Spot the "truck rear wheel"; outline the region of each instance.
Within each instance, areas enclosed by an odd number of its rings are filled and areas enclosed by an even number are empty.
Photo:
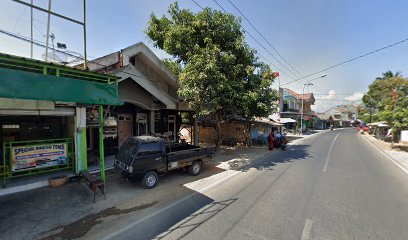
[[[158,180],[158,174],[156,172],[152,171],[148,171],[144,176],[143,178],[142,185],[145,189],[150,189],[154,188],[157,184]]]
[[[190,175],[195,176],[197,176],[201,171],[201,169],[202,165],[200,161],[194,161],[192,165],[190,166],[188,171]]]

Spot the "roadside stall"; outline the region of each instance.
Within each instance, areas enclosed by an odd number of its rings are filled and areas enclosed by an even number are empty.
[[[118,98],[117,77],[74,69],[69,67],[4,54],[0,54],[0,137],[1,151],[0,172],[4,187],[10,179],[61,170],[69,170],[75,174],[87,169],[87,161],[86,150],[87,146],[86,129],[86,106],[95,106],[99,114],[99,134],[103,140],[103,128],[104,124],[103,105],[117,105],[122,103]],[[102,153],[100,157],[101,165],[101,179],[105,179],[103,166],[104,158]],[[100,149],[103,153],[103,142]]]
[[[370,123],[368,125],[370,129],[370,134],[371,134],[378,139],[382,140],[391,139],[391,134],[388,134],[392,126],[388,125],[387,122],[383,121],[382,122],[378,122]]]

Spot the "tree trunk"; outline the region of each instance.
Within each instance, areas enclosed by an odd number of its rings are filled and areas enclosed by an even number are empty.
[[[217,136],[217,141],[216,145],[215,150],[218,151],[221,145],[222,141],[221,126],[219,113],[217,111],[215,114],[215,120]]]

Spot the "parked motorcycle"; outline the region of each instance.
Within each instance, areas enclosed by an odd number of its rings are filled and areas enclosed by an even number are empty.
[[[282,148],[280,149],[285,150],[287,146],[287,142],[285,137],[283,136],[279,136],[281,137],[275,137],[275,139],[273,143],[275,149],[276,148]]]

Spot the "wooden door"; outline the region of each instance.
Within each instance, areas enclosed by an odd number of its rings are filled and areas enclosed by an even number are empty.
[[[133,120],[133,115],[131,114],[119,114],[118,117],[118,147],[120,147],[129,137],[133,136],[133,123],[132,118]]]
[[[136,118],[136,126],[137,133],[135,133],[139,136],[143,136],[148,135],[147,120],[147,114],[145,113],[137,113]]]

